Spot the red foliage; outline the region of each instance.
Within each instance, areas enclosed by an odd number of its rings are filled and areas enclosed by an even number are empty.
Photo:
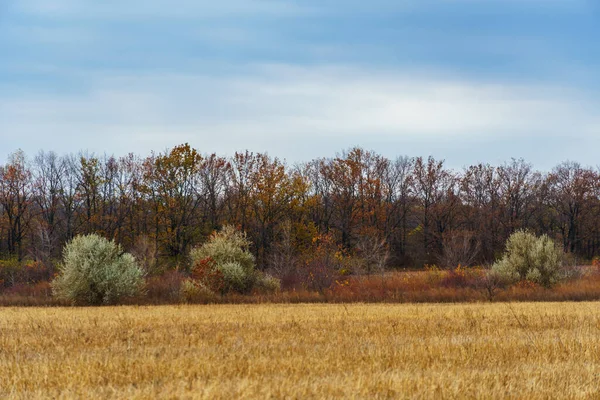
[[[203,283],[207,288],[216,293],[220,293],[224,290],[225,284],[224,277],[221,271],[216,268],[215,262],[212,258],[208,257],[199,261],[192,267],[191,276],[193,280]]]

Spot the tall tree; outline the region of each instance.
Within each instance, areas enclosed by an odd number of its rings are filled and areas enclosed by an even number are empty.
[[[8,236],[7,241],[9,254],[16,255],[20,261],[23,257],[23,243],[31,218],[30,209],[32,198],[32,174],[27,164],[24,152],[20,150],[9,156],[8,163],[0,168],[0,204],[2,205],[8,228]]]
[[[155,231],[156,239],[165,249],[168,255],[174,257],[179,261],[186,253],[190,246],[196,239],[203,222],[198,220],[198,209],[202,198],[197,194],[201,192],[199,171],[203,157],[187,144],[174,147],[170,152],[149,157],[145,163],[145,185],[155,212]]]
[[[419,157],[415,161],[413,187],[419,209],[417,214],[422,230],[424,258],[424,262],[434,261],[436,256],[441,252],[444,232],[451,228],[456,208],[459,203],[459,199],[457,195],[457,178],[454,173],[444,167],[444,161],[437,161],[431,156],[426,161]]]
[[[564,162],[554,168],[548,177],[548,182],[550,189],[550,205],[557,214],[560,232],[563,239],[563,244],[565,251],[574,252],[581,249],[581,231],[582,219],[586,217],[586,213],[592,208],[586,207],[587,203],[593,195],[593,191],[597,178],[594,172],[590,169],[582,168],[580,164],[575,162]]]

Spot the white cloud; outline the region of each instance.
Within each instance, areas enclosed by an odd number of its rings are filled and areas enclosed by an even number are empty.
[[[241,149],[266,150],[293,160],[312,158],[324,149],[337,149],[372,141],[384,143],[422,143],[426,153],[427,143],[506,141],[525,138],[564,138],[578,134],[582,139],[597,137],[600,132],[599,101],[579,92],[556,88],[473,82],[417,74],[335,67],[294,67],[274,65],[252,68],[239,76],[187,75],[147,75],[84,74],[90,88],[83,93],[51,95],[16,94],[0,97],[0,140],[11,150],[21,147],[30,152],[52,148],[60,152],[89,148],[94,151],[122,154],[132,151],[143,154],[187,141],[206,151],[229,153]]]

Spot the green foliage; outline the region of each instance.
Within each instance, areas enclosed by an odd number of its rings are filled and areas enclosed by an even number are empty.
[[[225,292],[229,292],[231,291],[241,293],[245,293],[251,290],[255,280],[254,271],[246,271],[239,263],[233,262],[226,262],[228,263],[218,264],[216,268],[221,272],[223,279]]]
[[[561,279],[561,271],[563,256],[562,250],[546,234],[539,237],[525,231],[517,231],[511,235],[507,242],[506,251],[502,259],[493,266],[493,270],[506,279],[512,281],[517,281],[528,280],[549,288]]]
[[[140,294],[144,285],[144,274],[141,268],[137,265],[134,257],[128,253],[124,253],[120,245],[94,234],[83,236],[77,236],[65,246],[63,253],[63,260],[59,274],[52,283],[53,292],[56,297],[70,301],[75,304],[89,305],[114,304],[123,298],[130,297]]]
[[[231,291],[241,293],[247,293],[251,291],[257,279],[257,273],[255,270],[255,259],[249,250],[250,243],[244,232],[237,231],[233,226],[225,226],[223,230],[212,235],[208,242],[199,247],[192,250],[190,254],[194,270],[193,275],[199,276],[201,280],[210,274],[205,271],[197,274],[196,269],[204,269],[208,268],[219,273],[222,283],[220,290],[224,293]],[[213,283],[207,286],[214,286]]]

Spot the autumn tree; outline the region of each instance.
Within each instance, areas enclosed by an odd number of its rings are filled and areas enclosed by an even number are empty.
[[[203,225],[203,221],[199,220],[197,211],[201,202],[200,176],[199,172],[202,160],[202,156],[187,144],[173,147],[169,152],[149,157],[145,162],[144,185],[150,201],[153,205],[154,214],[154,232],[157,242],[164,247],[168,255],[179,259],[182,255],[186,254],[191,244],[197,237]]]
[[[126,156],[122,157],[118,160],[117,176],[114,178],[116,187],[117,211],[117,231],[115,235],[119,243],[125,244],[130,246],[134,244],[137,237],[147,235],[150,224],[149,217],[149,213],[144,203],[144,177],[143,160],[131,153]]]
[[[285,165],[276,158],[272,159],[267,154],[260,154],[256,156],[255,168],[251,174],[250,182],[251,188],[252,207],[255,225],[255,242],[259,265],[264,267],[271,246],[274,240],[276,226],[287,216],[289,216],[298,198],[298,190],[302,190],[302,184],[294,176],[287,173]]]
[[[313,222],[320,232],[328,233],[331,227],[334,207],[333,200],[331,194],[332,183],[327,177],[325,173],[331,160],[323,159],[315,159],[296,168],[296,173],[301,176],[304,181],[307,182],[307,189],[305,207],[309,220]]]
[[[24,152],[20,150],[9,156],[8,164],[0,167],[0,200],[7,223],[7,236],[8,252],[12,255],[16,255],[20,261],[24,256],[23,242],[31,219],[30,208],[32,200],[32,174],[29,168]]]
[[[329,181],[331,190],[329,194],[332,204],[332,210],[337,230],[340,232],[342,245],[347,248],[353,247],[355,236],[361,229],[375,225],[380,227],[385,218],[382,203],[382,179],[387,163],[382,157],[372,152],[366,151],[360,148],[354,148],[343,153],[334,159],[324,163],[322,170],[325,179]]]
[[[68,155],[60,159],[60,166],[61,174],[59,175],[58,188],[60,194],[59,199],[61,211],[64,234],[63,241],[69,241],[77,234],[77,216],[79,208],[79,200],[80,196],[78,192],[78,161],[74,155]]]
[[[385,242],[386,260],[390,266],[411,266],[444,260],[444,264],[493,262],[501,254],[506,239],[516,230],[527,229],[536,234],[546,234],[574,255],[589,258],[600,255],[600,172],[573,162],[562,163],[547,173],[534,170],[533,166],[521,159],[495,166],[484,164],[470,165],[459,171],[450,170],[441,160],[403,157],[389,159],[375,152],[356,147],[329,158],[321,158],[290,166],[277,158],[260,153],[242,152],[226,157],[215,154],[202,155],[187,144],[144,158],[131,154],[120,158],[83,153],[59,156],[51,152],[40,152],[29,164],[23,152],[15,152],[0,169],[0,249],[7,256],[48,261],[57,257],[62,246],[77,235],[95,233],[107,237],[143,258],[146,269],[159,272],[172,265],[187,262],[188,249],[205,241],[213,233],[227,224],[246,231],[259,266],[281,270],[281,260],[300,260],[314,250],[314,240],[326,237],[328,245],[354,257]]]

